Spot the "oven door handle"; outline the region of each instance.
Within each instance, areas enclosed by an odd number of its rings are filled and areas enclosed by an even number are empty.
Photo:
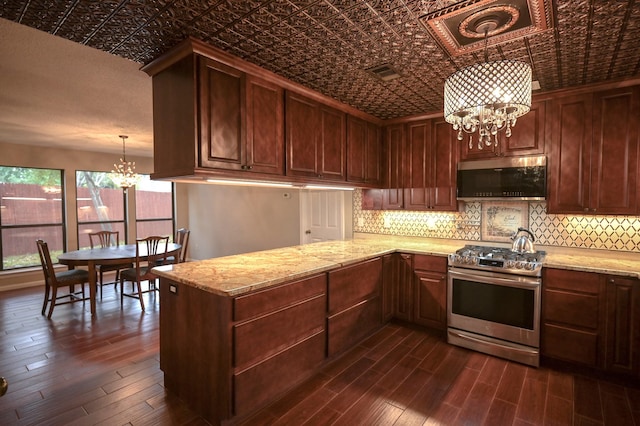
[[[459,278],[467,280],[487,283],[492,284],[502,284],[506,286],[525,288],[535,288],[540,286],[541,280],[537,278],[513,275],[507,277],[494,273],[482,271],[476,271],[472,272],[462,271],[458,269],[449,268],[448,273],[451,278]]]

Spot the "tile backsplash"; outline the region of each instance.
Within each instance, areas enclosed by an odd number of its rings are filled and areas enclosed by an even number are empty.
[[[579,216],[546,214],[546,202],[529,202],[528,206],[529,214],[529,228],[535,236],[537,245],[614,250],[634,252],[640,252],[640,216]],[[454,213],[389,210],[380,211],[362,210],[362,190],[355,190],[353,196],[353,228],[354,232],[394,235],[481,241],[482,209],[482,202],[467,202],[460,212]]]

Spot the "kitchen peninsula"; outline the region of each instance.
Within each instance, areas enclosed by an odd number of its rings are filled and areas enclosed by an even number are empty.
[[[393,317],[414,319],[417,324],[439,325],[443,320],[446,274],[446,256],[464,245],[466,241],[358,234],[351,240],[318,243],[160,267],[155,269],[161,278],[160,364],[165,376],[165,386],[213,424],[219,424],[237,416],[242,417],[264,406],[309,377],[328,360],[348,349]],[[632,279],[640,278],[640,254],[591,251],[587,266],[583,250],[550,249],[545,260],[545,267],[560,270],[610,274]],[[425,292],[429,297],[419,297],[404,318],[402,309],[403,299],[412,298],[416,289],[391,268],[393,256],[403,256],[430,278]],[[635,354],[632,366],[638,368]],[[423,313],[426,308],[439,312]]]

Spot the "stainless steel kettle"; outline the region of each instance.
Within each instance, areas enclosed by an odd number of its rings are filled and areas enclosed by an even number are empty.
[[[511,251],[518,253],[535,253],[534,243],[535,239],[534,235],[527,229],[519,227],[517,231],[512,238],[513,242]]]

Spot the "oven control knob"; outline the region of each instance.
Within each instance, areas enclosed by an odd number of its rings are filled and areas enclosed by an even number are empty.
[[[516,263],[516,262],[512,260],[508,260],[506,263],[506,268],[514,268]]]
[[[516,262],[516,265],[515,265],[517,269],[522,269],[523,267],[523,262]]]
[[[535,266],[534,263],[526,263],[525,265],[525,269],[529,270],[533,270]]]

